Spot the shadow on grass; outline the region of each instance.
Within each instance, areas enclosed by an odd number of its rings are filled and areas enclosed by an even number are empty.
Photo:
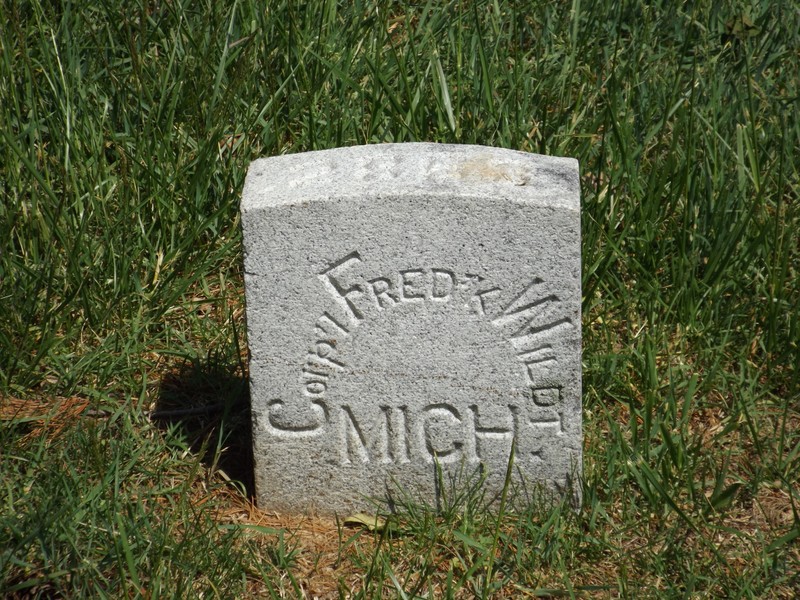
[[[202,460],[208,467],[220,470],[231,480],[241,485],[250,499],[254,498],[254,488],[251,422],[248,379],[240,362],[226,360],[210,352],[207,358],[196,358],[185,362],[163,376],[161,382],[155,410],[151,413],[151,420],[162,430],[178,427],[193,452],[202,452]]]

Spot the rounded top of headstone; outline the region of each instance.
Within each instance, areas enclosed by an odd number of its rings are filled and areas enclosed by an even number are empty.
[[[263,158],[251,163],[245,184],[243,210],[292,205],[357,196],[390,199],[411,195],[461,197],[505,197],[513,201],[541,204],[578,211],[578,161],[572,158],[554,157],[486,146],[425,143],[402,143],[359,146]]]

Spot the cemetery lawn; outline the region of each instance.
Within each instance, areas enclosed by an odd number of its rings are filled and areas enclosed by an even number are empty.
[[[523,2],[353,2],[159,1],[46,3],[6,0],[0,3],[0,590],[6,598],[159,597],[507,598],[536,597],[795,598],[800,592],[800,13],[795,2]],[[380,524],[279,515],[253,507],[239,202],[245,169],[257,157],[358,144],[411,141],[473,143],[579,158],[582,188],[585,478],[581,511],[532,504],[492,514],[474,479],[467,478],[438,513],[412,503]]]

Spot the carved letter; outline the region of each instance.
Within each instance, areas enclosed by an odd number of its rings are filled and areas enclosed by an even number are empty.
[[[473,440],[468,440],[469,446],[467,450],[468,459],[472,462],[476,462],[482,459],[484,443],[490,445],[508,443],[510,448],[511,441],[516,435],[519,439],[519,410],[517,406],[508,405],[508,414],[500,424],[490,425],[482,422],[477,405],[470,405]]]
[[[561,401],[561,389],[558,387],[544,387],[542,388],[532,388],[532,398],[535,404],[543,407],[555,405]]]
[[[327,383],[322,380],[311,380],[306,382],[305,387],[305,391],[306,395],[313,396],[319,396],[323,395],[327,388]]]
[[[487,310],[485,302],[483,297],[492,294],[496,294],[501,292],[500,288],[494,287],[489,289],[478,292],[475,293],[470,300],[474,302],[473,308],[476,313],[482,316],[487,314]],[[473,301],[477,300],[477,302]]]
[[[358,422],[351,408],[346,405],[341,405],[341,412],[340,438],[341,446],[341,464],[351,464],[355,462],[367,463],[376,459],[383,464],[393,463],[393,457],[390,445],[390,432],[394,433],[391,426],[390,407],[380,407],[380,415],[377,427],[372,428],[372,432],[377,435],[373,439],[369,439],[362,424]]]
[[[534,386],[540,385],[543,374],[547,373],[550,366],[546,363],[556,363],[557,359],[550,344],[545,344],[528,351],[524,350],[517,355],[526,367],[526,372],[528,379],[528,383]]]
[[[401,292],[404,299],[410,301],[418,301],[424,299],[425,295],[424,284],[421,280],[424,276],[424,271],[415,269],[400,271],[401,283]]]
[[[503,317],[514,317],[525,311],[533,306],[533,304],[529,304],[521,307],[514,308],[527,293],[530,290],[543,281],[539,278],[534,278],[517,296],[513,298],[509,304],[502,309],[502,314],[494,319],[495,324],[500,325],[509,320],[509,319]]]
[[[553,361],[557,360],[556,359],[552,352],[552,344],[545,344],[531,350],[524,350],[518,353],[518,358],[527,366]]]
[[[333,336],[337,329],[344,338],[349,332],[346,328],[337,321],[328,313],[324,312],[322,316],[318,320],[316,326],[317,330],[316,331],[318,337]]]
[[[382,309],[390,307],[399,302],[399,297],[393,286],[391,280],[384,278],[377,278],[369,281],[377,305],[379,309]]]
[[[367,450],[365,437],[349,406],[342,405],[341,408],[341,441],[342,459],[341,464],[351,464],[354,458],[362,463],[369,463],[369,456]]]
[[[397,463],[402,464],[406,464],[410,462],[410,445],[408,426],[408,421],[406,413],[408,407],[404,406],[400,406],[397,410],[397,422],[389,421],[390,429],[390,434],[393,444],[392,456]]]
[[[561,435],[564,433],[563,420],[563,414],[559,410],[554,417],[548,418],[530,418],[529,420],[530,424],[539,427],[555,426],[556,430],[556,435]]]
[[[432,278],[431,299],[440,302],[446,302],[450,299],[455,283],[455,276],[453,272],[434,268],[432,271]]]
[[[459,429],[462,422],[458,411],[453,407],[447,404],[442,403],[427,406],[424,410],[424,415],[422,421],[422,431],[428,455],[426,459],[432,463],[435,457],[440,463],[448,463],[457,461],[463,446],[463,441],[453,439],[453,429]],[[443,437],[449,446],[439,443]]]
[[[277,436],[294,438],[305,437],[315,437],[323,434],[327,418],[327,411],[323,402],[319,401],[313,401],[312,406],[316,415],[316,421],[309,424],[296,424],[292,418],[286,418],[285,411],[284,402],[278,399],[271,400],[267,407],[267,417],[265,427],[270,434]]]
[[[322,357],[317,354],[313,352],[309,352],[307,356],[308,357],[306,363],[307,365],[312,366],[312,360],[315,361],[321,365],[327,366],[333,369],[343,370],[345,365],[341,362],[335,359],[328,357]]]
[[[357,325],[359,321],[363,319],[363,314],[357,307],[353,301],[352,297],[362,296],[364,292],[362,286],[358,284],[354,284],[348,287],[337,278],[348,268],[354,264],[362,263],[362,261],[358,252],[353,252],[343,258],[333,263],[325,270],[319,274],[319,277],[327,289],[350,317],[353,324]]]
[[[525,304],[523,300],[529,291],[542,282],[540,278],[534,278],[531,283],[504,308],[499,316],[492,319],[492,324],[498,327],[504,327],[510,325],[517,328],[505,337],[518,349],[528,347],[536,336],[561,326],[572,324],[569,318],[565,317],[551,321],[542,325],[534,325],[535,321],[544,315],[546,308],[541,308],[550,303],[556,303],[560,302],[559,298],[552,294],[535,299]]]

